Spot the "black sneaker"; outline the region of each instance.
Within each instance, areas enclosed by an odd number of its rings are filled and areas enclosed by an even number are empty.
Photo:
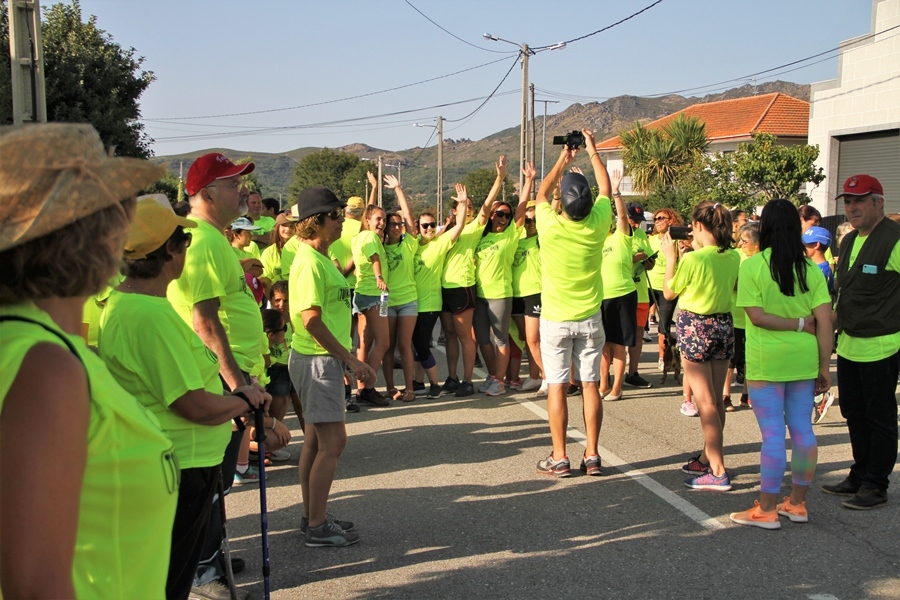
[[[854,483],[848,478],[846,478],[838,484],[826,485],[822,485],[821,490],[826,493],[834,495],[845,496],[855,496],[861,487],[860,484]]]
[[[358,392],[358,402],[382,407],[389,406],[390,402],[385,398],[376,392],[374,388],[365,388]]]
[[[623,381],[625,385],[637,388],[651,388],[652,384],[643,378],[636,372],[633,374],[625,376]]]
[[[442,391],[449,394],[457,391],[460,386],[460,382],[458,378],[449,376],[442,387]]]
[[[455,392],[456,397],[467,397],[475,395],[475,389],[471,381],[467,381],[463,380],[465,381],[460,382],[458,387]]]
[[[332,521],[346,532],[351,532],[355,531],[355,524],[352,522],[340,520],[335,518],[330,513],[326,513],[326,519]],[[301,535],[305,536],[309,526],[309,522],[307,517],[301,517],[300,530]]]
[[[567,396],[570,396],[577,395],[581,392],[581,388],[579,386],[572,384],[571,383],[568,387],[567,392]]]
[[[480,355],[476,353],[474,364],[475,367],[480,368],[484,368],[483,362],[482,361]]]
[[[346,402],[345,408],[347,413],[359,413],[361,409],[357,402],[355,397],[351,396]]]
[[[423,382],[413,381],[413,389],[416,396],[425,396],[427,392],[425,384]]]
[[[537,465],[537,469],[538,473],[559,478],[571,476],[570,469],[570,463],[568,457],[564,457],[557,461],[553,460],[552,452],[547,458],[540,461]]]
[[[580,467],[580,470],[590,476],[599,476],[602,474],[601,469],[601,461],[599,455],[595,455],[588,457],[583,457]]]
[[[872,488],[860,487],[856,495],[842,503],[843,507],[856,510],[868,510],[886,504],[888,500],[887,491]]]
[[[308,547],[340,547],[352,545],[359,541],[359,535],[355,533],[346,531],[338,525],[333,517],[328,516],[323,524],[317,527],[308,527],[305,534],[305,545]]]
[[[236,575],[244,571],[246,564],[243,558],[237,557],[231,557],[232,573]]]
[[[437,384],[431,384],[428,389],[426,397],[430,399],[434,399],[440,397],[443,391],[441,386]]]

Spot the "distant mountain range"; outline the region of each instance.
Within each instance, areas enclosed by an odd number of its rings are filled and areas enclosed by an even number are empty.
[[[747,85],[699,98],[671,95],[654,98],[619,96],[605,101],[571,105],[561,112],[547,117],[547,169],[552,164],[558,152],[549,152],[551,137],[584,127],[593,129],[597,143],[630,127],[637,121],[652,121],[694,104],[778,92],[808,101],[810,85],[776,81],[753,86]],[[517,181],[520,127],[516,126],[495,133],[477,141],[444,139],[444,176],[445,198],[449,198],[452,186],[471,170],[492,166],[499,155],[505,154],[512,159],[511,177]],[[279,154],[252,152],[223,148],[211,148],[183,154],[153,157],[155,162],[165,165],[177,176],[182,166],[186,172],[192,160],[209,152],[219,152],[233,159],[251,156],[256,164],[255,174],[266,196],[282,197],[287,200],[287,191],[294,169],[301,158],[322,148],[306,147]],[[397,151],[376,148],[363,144],[352,144],[335,149],[373,160],[382,155],[387,162],[404,161],[401,176],[404,188],[409,195],[433,199],[435,195],[437,150],[435,146],[423,149],[418,147]],[[540,155],[542,118],[536,122],[535,165],[540,172]],[[386,168],[385,173],[396,172]]]

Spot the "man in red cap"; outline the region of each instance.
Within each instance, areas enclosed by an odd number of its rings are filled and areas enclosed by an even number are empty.
[[[884,192],[879,180],[867,175],[855,175],[846,180],[839,198],[843,198],[847,218],[855,229],[842,239],[836,274],[837,295],[836,312],[838,331],[838,382],[841,413],[847,420],[854,462],[847,477],[838,484],[822,486],[823,492],[851,497],[842,504],[849,509],[865,510],[886,504],[889,478],[897,459],[898,447],[897,399],[895,394],[900,356],[900,224],[884,217]]]
[[[263,328],[260,310],[248,285],[241,265],[223,232],[236,219],[247,212],[247,191],[241,181],[241,176],[252,172],[256,166],[252,162],[237,165],[221,154],[211,153],[197,158],[188,171],[185,188],[190,197],[191,219],[197,222],[191,245],[186,252],[185,264],[182,276],[170,284],[167,293],[168,299],[185,322],[194,329],[207,348],[217,356],[220,374],[227,389],[232,390],[250,383],[249,372],[263,360],[261,339]],[[224,576],[217,558],[223,535],[219,511],[214,505],[195,585],[204,587],[208,597],[228,592],[215,579]],[[234,479],[238,453],[243,433],[236,430],[226,449],[222,469],[225,489],[230,488]]]

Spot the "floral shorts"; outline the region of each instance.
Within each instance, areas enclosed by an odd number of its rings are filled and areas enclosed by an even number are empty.
[[[735,340],[732,315],[728,313],[723,313],[708,315],[702,315],[681,309],[676,320],[676,329],[678,345],[682,358],[695,363],[708,362],[712,360],[729,360],[733,357]]]

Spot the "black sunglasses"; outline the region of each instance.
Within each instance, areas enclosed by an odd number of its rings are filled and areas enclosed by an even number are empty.
[[[436,223],[434,222],[429,222],[427,223],[420,223],[420,227],[423,229],[436,228]]]
[[[512,215],[512,213],[507,211],[496,211],[494,214],[496,217],[504,219],[509,219]]]
[[[657,222],[665,220],[669,219],[668,218],[664,216],[659,216],[654,218],[654,221]]]
[[[401,227],[405,224],[404,223],[403,221],[391,221],[389,224],[390,226],[395,227]]]
[[[267,330],[266,333],[275,334],[281,332],[286,332],[287,330],[287,325],[285,324],[282,328],[273,330]]]
[[[332,220],[337,220],[344,216],[344,208],[338,208],[326,214]]]
[[[535,219],[526,217],[524,221],[525,224],[527,225],[531,225],[535,223]]]

